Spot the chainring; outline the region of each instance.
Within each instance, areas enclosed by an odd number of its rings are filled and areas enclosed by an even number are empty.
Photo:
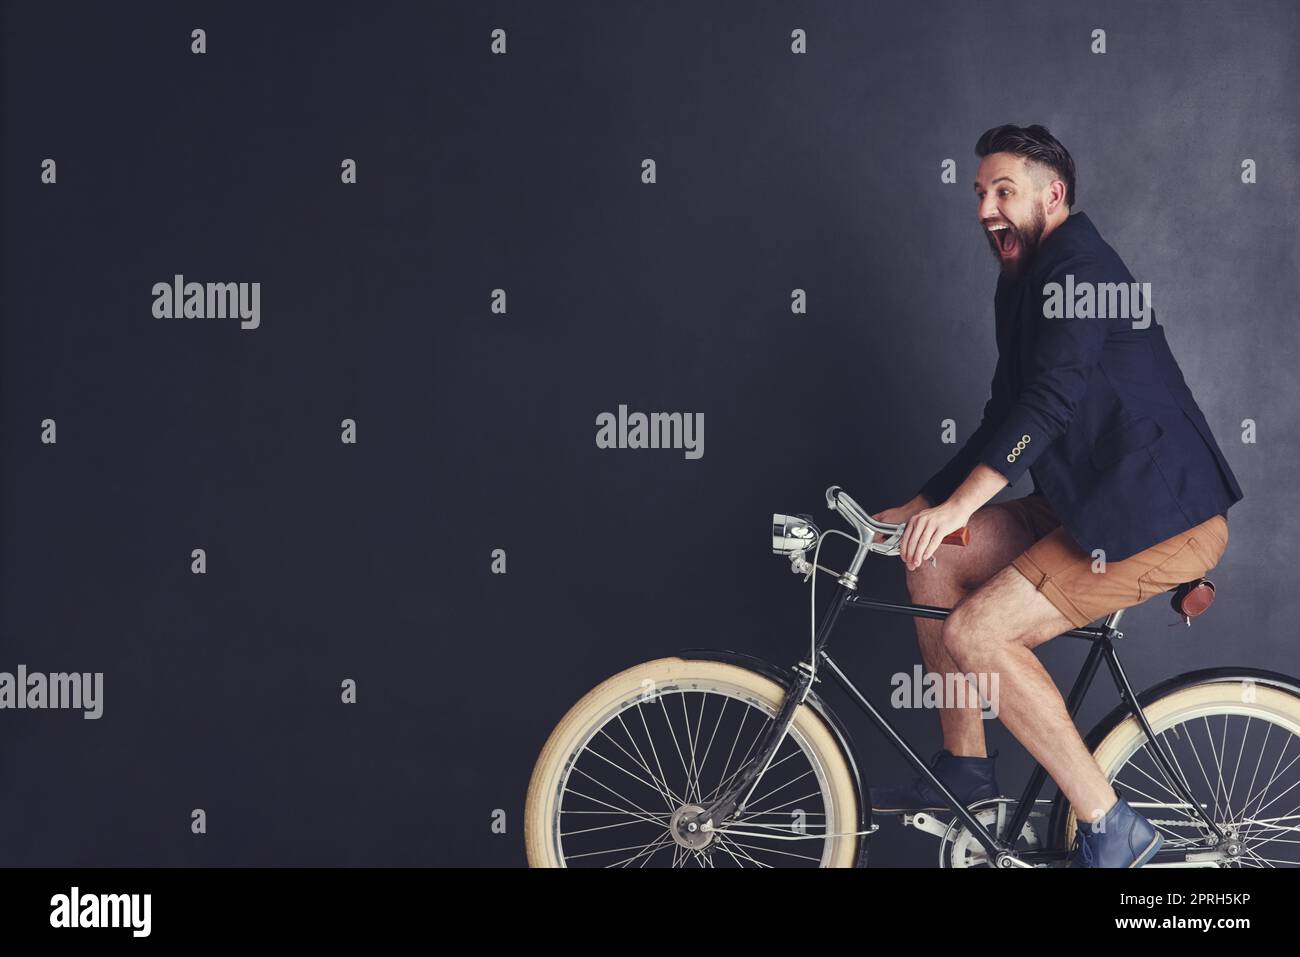
[[[990,867],[988,856],[983,846],[961,819],[956,816],[940,841],[940,866],[945,868]],[[969,807],[978,822],[1000,840],[1004,836],[1000,832],[1008,826],[1010,817],[1014,815],[1018,801],[998,798],[980,802]],[[1025,822],[1015,850],[1038,850],[1041,846],[1039,832],[1031,820],[1035,815],[1044,816],[1042,812],[1031,812],[1030,819]]]

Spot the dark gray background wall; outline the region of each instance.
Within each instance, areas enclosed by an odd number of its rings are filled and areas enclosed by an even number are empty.
[[[104,717],[92,722],[70,711],[0,711],[0,863],[26,865],[335,864],[520,864],[527,776],[549,729],[584,691],[617,669],[691,645],[723,645],[789,663],[807,650],[808,591],[768,549],[770,513],[808,511],[830,525],[822,493],[838,483],[872,510],[900,503],[946,458],[939,422],[955,418],[962,439],[977,422],[995,357],[991,303],[996,270],[975,219],[973,142],[999,122],[1044,123],[1071,149],[1079,166],[1078,203],[1154,294],[1158,318],[1243,487],[1214,611],[1188,631],[1159,599],[1130,613],[1121,652],[1138,686],[1203,665],[1241,663],[1296,672],[1297,448],[1297,6],[1285,3],[747,3],[5,4],[2,12],[0,670],[104,672]],[[878,703],[917,656],[910,621],[847,619],[833,648]],[[196,281],[261,281],[262,324],[153,318],[151,286],[178,273]],[[623,403],[633,410],[705,413],[705,452],[597,449],[594,417]],[[931,863],[932,842],[890,826],[875,842],[876,864]],[[847,714],[877,783],[905,771],[901,759],[855,714]],[[998,722],[990,725],[1003,783],[1019,786],[1029,760]],[[939,745],[934,714],[899,712],[898,725],[925,755]],[[1062,640],[1041,650],[1058,681],[1068,684],[1085,648]],[[903,597],[897,560],[870,562],[865,590]],[[1102,684],[1079,722],[1086,730],[1114,701]],[[490,31],[508,31],[508,55],[489,55]],[[809,314],[790,314],[791,289],[808,290]],[[209,834],[190,834],[190,811],[207,810]],[[207,550],[207,575],[190,574],[191,549]],[[357,420],[358,444],[339,442],[341,419]],[[358,184],[339,182],[344,157],[358,161]],[[344,678],[358,681],[358,704],[339,703]],[[507,550],[507,575],[490,574],[493,548]],[[789,52],[794,28],[808,31],[808,54]],[[508,291],[508,315],[488,310],[496,287]],[[58,161],[57,185],[39,182],[44,158]],[[208,53],[189,52],[193,28],[207,30]],[[939,181],[944,158],[957,160],[958,184]],[[57,420],[57,445],[39,441],[44,418]],[[645,157],[657,160],[658,183],[639,182]],[[1106,29],[1107,53],[1090,53],[1092,29]],[[1259,164],[1256,185],[1239,181],[1244,158]],[[1258,422],[1258,443],[1240,441],[1245,418]],[[493,809],[506,811],[507,834],[490,832]]]

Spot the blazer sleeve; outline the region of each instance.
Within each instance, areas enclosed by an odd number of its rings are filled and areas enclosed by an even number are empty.
[[[1002,474],[1013,485],[1047,448],[1064,433],[1086,392],[1090,378],[1112,329],[1123,326],[1129,320],[1092,318],[1048,318],[1040,307],[1030,319],[1037,327],[1033,357],[1024,379],[1025,384],[997,425],[988,431],[977,459]],[[1076,283],[1086,282],[1097,284],[1115,280],[1088,255],[1075,255],[1058,264],[1043,280],[1044,289],[1052,281],[1064,285],[1066,274],[1073,274]]]
[[[934,506],[946,500],[977,464],[979,454],[986,448],[1007,410],[1005,379],[1006,371],[1004,358],[1000,353],[990,387],[990,396],[985,404],[979,425],[962,446],[942,468],[928,479],[919,490]]]

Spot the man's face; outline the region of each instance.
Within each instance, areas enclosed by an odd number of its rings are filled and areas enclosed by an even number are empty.
[[[1044,192],[1037,183],[1042,176],[1035,176],[1024,158],[1010,153],[993,153],[983,158],[978,169],[975,187],[978,203],[978,217],[994,256],[999,262],[1004,273],[1014,278],[1021,276],[1037,248],[1046,224]]]

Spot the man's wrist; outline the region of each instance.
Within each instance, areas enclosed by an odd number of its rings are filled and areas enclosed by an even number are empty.
[[[959,489],[947,500],[947,504],[960,511],[973,513],[977,506],[972,505],[969,496],[964,494]]]
[[[976,465],[967,478],[953,493],[947,502],[967,515],[971,515],[988,501],[1002,488],[1008,484],[1006,477],[986,464],[982,463]]]

